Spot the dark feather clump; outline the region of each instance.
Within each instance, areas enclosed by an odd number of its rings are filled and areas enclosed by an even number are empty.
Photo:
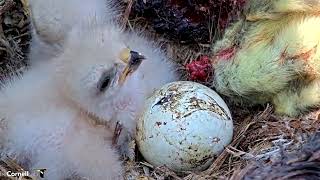
[[[302,147],[301,151],[293,153],[283,153],[282,158],[276,161],[269,164],[254,163],[249,165],[241,171],[235,172],[231,179],[236,180],[246,180],[263,179],[267,180],[282,179],[290,179],[309,180],[320,179],[320,131],[318,131]]]

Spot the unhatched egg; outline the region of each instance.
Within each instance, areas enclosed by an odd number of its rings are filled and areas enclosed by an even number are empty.
[[[231,142],[233,134],[233,121],[229,110],[226,104],[218,94],[209,88],[198,83],[186,81],[180,81],[167,84],[155,93],[148,99],[143,112],[138,122],[136,139],[140,151],[146,160],[150,163],[156,166],[164,165],[176,171],[203,170],[211,164],[217,155],[219,155],[227,145]]]

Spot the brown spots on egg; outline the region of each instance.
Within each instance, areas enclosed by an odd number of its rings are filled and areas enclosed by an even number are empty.
[[[154,106],[161,106],[161,110],[169,112],[173,112],[175,120],[180,120],[186,118],[191,115],[195,112],[200,111],[208,111],[216,113],[218,116],[222,117],[221,119],[227,120],[231,120],[226,111],[222,107],[218,105],[214,98],[207,94],[205,94],[209,100],[206,101],[197,96],[196,92],[198,89],[191,90],[191,91],[183,89],[183,84],[177,83],[168,88],[166,91],[167,92],[161,91],[159,93],[161,97],[159,101],[154,104]],[[184,98],[190,99],[187,101],[180,101]],[[180,107],[186,107],[184,108],[178,108]]]

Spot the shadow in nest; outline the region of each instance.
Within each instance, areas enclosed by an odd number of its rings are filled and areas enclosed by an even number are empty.
[[[137,0],[133,2],[130,15],[133,17],[145,17],[157,33],[164,34],[169,38],[176,40],[182,43],[209,43],[213,41],[216,33],[221,32],[227,25],[230,20],[237,15],[244,4],[245,0],[167,0]]]

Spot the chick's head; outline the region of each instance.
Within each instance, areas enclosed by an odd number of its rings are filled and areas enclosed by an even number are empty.
[[[59,59],[61,68],[57,68],[62,72],[57,72],[64,85],[64,95],[83,110],[103,121],[119,121],[123,124],[127,123],[130,129],[134,129],[134,126],[129,125],[134,119],[136,114],[145,98],[146,90],[144,84],[144,78],[141,69],[145,61],[149,60],[150,54],[144,57],[143,49],[136,51],[132,49],[128,49],[125,34],[118,29],[107,27],[101,27],[103,28],[92,30],[91,29],[72,32],[65,47],[65,51]]]

